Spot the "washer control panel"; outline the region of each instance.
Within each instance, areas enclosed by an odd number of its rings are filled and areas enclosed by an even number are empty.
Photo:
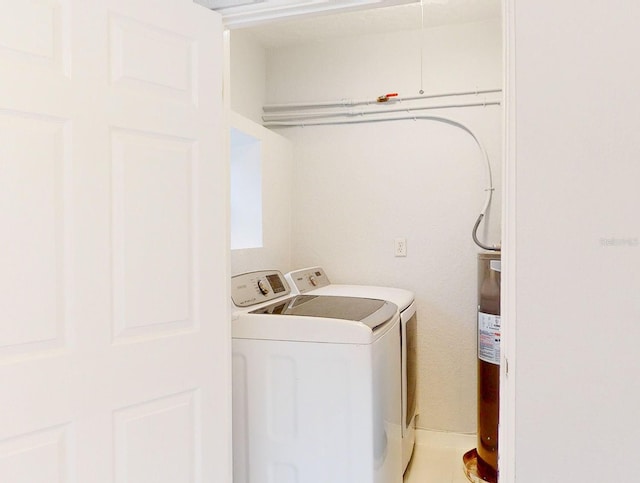
[[[289,286],[282,273],[276,270],[264,270],[240,274],[232,277],[231,282],[231,294],[233,303],[238,307],[247,307],[285,296],[290,294]]]
[[[297,290],[301,295],[311,290],[329,285],[331,284],[324,270],[320,267],[309,267],[311,268],[302,269],[288,273],[287,275],[287,279]]]

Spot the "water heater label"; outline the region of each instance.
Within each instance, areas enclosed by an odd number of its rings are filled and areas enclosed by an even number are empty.
[[[499,365],[500,363],[500,329],[501,327],[500,316],[478,312],[478,358],[486,362]]]

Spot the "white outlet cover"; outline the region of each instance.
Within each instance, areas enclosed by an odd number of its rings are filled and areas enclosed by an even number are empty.
[[[406,257],[407,255],[407,243],[406,238],[399,237],[401,238],[395,238],[395,248],[394,252],[396,257]]]

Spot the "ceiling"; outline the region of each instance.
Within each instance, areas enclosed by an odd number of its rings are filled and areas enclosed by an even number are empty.
[[[424,24],[426,28],[455,24],[468,23],[501,18],[502,0],[423,0],[422,7],[419,0],[404,1],[400,2],[396,0],[394,6],[386,6],[393,2],[382,1],[370,4],[367,9],[335,13],[322,9],[312,13],[307,12],[301,17],[280,19],[267,22],[248,28],[255,39],[266,47],[271,48],[310,42],[318,42],[341,37],[417,29],[421,29],[421,10],[424,9]],[[259,5],[278,0],[267,0]],[[346,5],[344,1],[335,3]]]

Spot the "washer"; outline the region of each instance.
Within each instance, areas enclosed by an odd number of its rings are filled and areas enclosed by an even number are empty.
[[[415,422],[417,410],[417,318],[414,293],[407,290],[388,287],[353,285],[332,284],[323,268],[316,266],[289,272],[285,276],[291,287],[292,293],[336,296],[367,297],[390,301],[399,307],[401,319],[401,367],[402,373],[401,380],[402,394],[402,467],[404,473],[411,458],[415,444]]]
[[[270,270],[243,274],[232,277],[232,299],[234,306],[232,325],[233,345],[233,433],[234,483],[402,483],[402,451],[399,311],[395,304],[370,298],[310,295],[292,295],[284,276],[278,271]]]

